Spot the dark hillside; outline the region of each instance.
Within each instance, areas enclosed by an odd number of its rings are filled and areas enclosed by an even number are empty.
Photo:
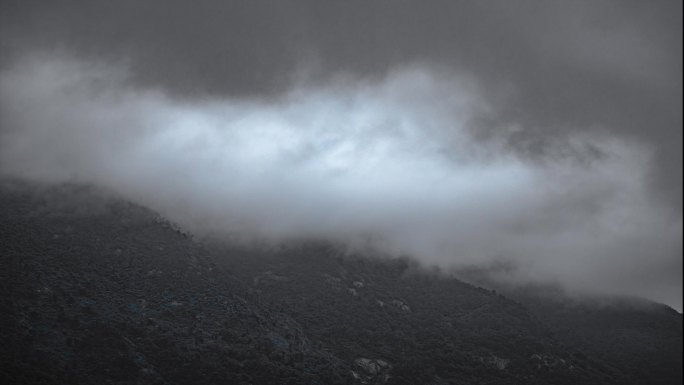
[[[442,381],[446,383],[562,383],[576,381],[584,383],[623,383],[627,381],[620,372],[582,356],[580,352],[567,349],[556,341],[546,327],[521,305],[485,289],[475,287],[457,280],[419,272],[406,260],[386,260],[370,258],[335,256],[337,249],[324,245],[309,244],[304,246],[283,248],[277,252],[252,255],[248,252],[231,251],[232,261],[242,261],[241,271],[250,271],[252,285],[269,307],[282,308],[303,324],[311,337],[321,341],[340,357],[352,362],[358,356],[381,359],[393,365],[391,383],[429,383]]]
[[[590,356],[610,363],[641,384],[673,384],[682,382],[682,315],[667,306],[633,298],[618,298],[597,300],[545,299],[532,295],[520,296],[521,301],[549,328],[557,339],[566,345],[577,349]]]
[[[639,335],[644,339],[631,345],[637,352],[649,344],[662,346],[664,355],[643,358],[647,363],[639,373],[626,370],[617,346],[603,345],[594,349],[578,342],[580,338],[605,343],[590,332],[595,325],[583,324],[574,335],[566,331],[577,318],[567,317],[568,324],[559,323],[559,315],[541,305],[532,307],[457,280],[422,272],[408,261],[342,255],[339,248],[324,243],[304,242],[274,249],[251,249],[198,242],[151,211],[79,186],[41,188],[14,183],[3,185],[0,195],[0,305],[3,311],[0,358],[2,383],[203,384],[516,384],[609,384],[646,383],[657,376],[659,383],[677,383],[661,368],[677,365],[667,349],[681,346],[681,315],[643,315],[623,325],[620,314],[604,316],[617,327],[595,326],[617,331],[652,327],[657,333]],[[664,327],[672,340],[656,338]]]
[[[2,218],[0,241],[2,245],[2,297],[3,317],[1,358],[3,383],[153,383],[166,384],[231,383],[318,383],[347,383],[349,365],[308,339],[300,324],[287,315],[266,310],[251,296],[251,290],[228,272],[217,269],[204,248],[147,210],[124,202],[103,200],[88,189],[46,190],[47,195],[28,193],[20,189],[4,190],[0,203]],[[87,212],[78,209],[84,200],[97,209]]]

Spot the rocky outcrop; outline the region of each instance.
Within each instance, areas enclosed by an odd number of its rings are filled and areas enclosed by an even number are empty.
[[[354,362],[352,373],[353,377],[363,384],[385,384],[390,377],[389,373],[393,367],[389,363],[381,359],[358,358]]]
[[[499,370],[503,370],[507,368],[510,362],[510,359],[503,358],[493,355],[492,355],[488,357],[480,357],[479,361],[487,364],[494,368],[498,369]]]
[[[403,301],[396,299],[395,299],[391,301],[391,304],[397,308],[403,311],[407,311],[407,312],[411,310],[409,306]]]

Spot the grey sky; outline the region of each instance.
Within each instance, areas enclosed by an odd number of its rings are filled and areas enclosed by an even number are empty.
[[[239,232],[277,238],[306,235],[319,230],[325,236],[358,241],[356,233],[375,233],[387,251],[422,255],[430,263],[449,264],[454,260],[512,258],[523,267],[517,279],[556,279],[570,286],[645,295],[681,308],[682,134],[682,2],[678,1],[78,1],[43,2],[2,0],[0,4],[0,64],[2,80],[1,155],[3,173],[60,181],[73,178],[119,188],[120,192],[187,222],[188,226],[229,227]],[[243,189],[226,188],[218,174],[239,181]],[[196,183],[179,184],[170,167]],[[225,150],[245,150],[236,156],[225,156]],[[381,198],[396,194],[395,203]]]

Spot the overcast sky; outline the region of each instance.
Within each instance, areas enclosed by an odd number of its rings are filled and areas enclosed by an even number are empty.
[[[682,309],[682,2],[674,0],[644,1],[178,1],[97,0],[47,2],[0,0],[0,172],[5,175],[59,183],[69,181],[97,184],[158,210],[194,232],[232,238],[276,242],[305,237],[321,237],[395,255],[407,255],[439,266],[514,265],[503,279],[518,282],[556,282],[573,291],[640,295]]]

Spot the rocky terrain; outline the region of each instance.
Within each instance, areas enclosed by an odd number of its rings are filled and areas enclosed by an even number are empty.
[[[682,377],[682,315],[663,305],[648,303],[637,306],[630,300],[599,305],[521,293],[497,293],[436,272],[426,272],[408,259],[389,259],[376,256],[350,255],[337,246],[322,242],[300,242],[278,247],[248,247],[198,240],[151,211],[83,186],[42,187],[7,181],[0,190],[0,306],[3,314],[0,330],[0,382],[16,384],[526,384],[680,384]]]

